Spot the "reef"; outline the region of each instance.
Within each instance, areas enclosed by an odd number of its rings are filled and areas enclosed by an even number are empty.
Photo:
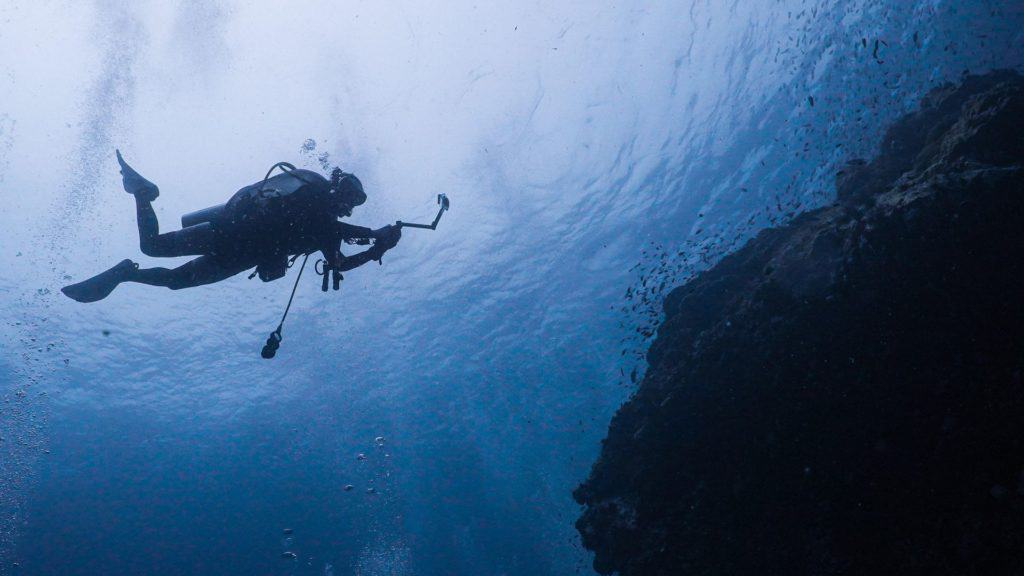
[[[783,226],[762,231],[742,247],[667,296],[663,321],[647,355],[649,366],[634,395],[617,411],[589,477],[573,494],[584,510],[576,523],[584,545],[595,552],[594,569],[603,574],[641,575],[898,574],[1024,574],[1024,78],[1012,71],[998,71],[938,87],[886,131],[874,161],[851,160],[837,176],[835,203],[800,215]]]

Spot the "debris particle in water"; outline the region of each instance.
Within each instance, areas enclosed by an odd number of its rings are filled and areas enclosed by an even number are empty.
[[[875,59],[878,64],[884,64],[884,60],[879,58],[879,51],[880,45],[888,47],[888,44],[883,40],[876,39],[874,43],[874,48],[871,56]]]
[[[297,556],[294,552],[288,551],[281,553],[281,558],[288,559],[295,559],[298,557]]]

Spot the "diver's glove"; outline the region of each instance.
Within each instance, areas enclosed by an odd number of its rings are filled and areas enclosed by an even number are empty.
[[[143,177],[125,162],[119,150],[115,150],[117,159],[121,168],[120,173],[122,174],[123,184],[125,191],[137,197],[138,199],[151,202],[159,196],[159,190],[157,186]]]
[[[396,234],[400,237],[401,233],[401,228],[396,225],[387,225],[383,227],[372,231],[370,237],[376,239],[378,243],[387,239]],[[396,239],[394,243],[398,243]]]
[[[368,251],[371,259],[380,261],[386,251],[396,246],[401,237],[401,227],[396,225],[390,225],[374,231],[373,234],[376,239],[375,243]]]
[[[380,246],[385,250],[389,249],[396,246],[401,237],[401,227],[396,225],[389,225],[373,231],[373,237],[376,238],[375,247]]]

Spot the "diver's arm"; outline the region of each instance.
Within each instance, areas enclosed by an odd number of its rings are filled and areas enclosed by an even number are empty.
[[[401,236],[401,228],[393,225],[386,226],[377,230],[352,225],[338,221],[335,228],[336,237],[331,239],[331,247],[323,250],[325,257],[332,268],[344,272],[355,268],[374,260],[380,261],[385,252],[396,245]],[[352,256],[344,256],[340,251],[340,242],[344,239],[377,239],[375,244],[368,249]]]
[[[353,225],[333,220],[328,232],[323,234],[320,238],[320,250],[328,266],[336,270],[342,270],[343,263],[346,258],[340,251],[342,241],[369,239],[373,237],[373,231],[368,228]]]
[[[337,269],[343,272],[351,270],[374,260],[378,260],[382,255],[372,248],[351,256],[341,256],[340,264]]]
[[[385,251],[376,247],[372,247],[360,253],[350,256],[345,256],[340,250],[340,239],[334,245],[320,249],[327,263],[329,268],[343,272],[356,268],[371,261],[380,259]]]
[[[365,227],[352,225],[341,221],[336,221],[334,231],[340,240],[378,239],[390,236],[394,234],[394,225],[388,225],[375,230]]]
[[[341,254],[339,249],[340,263],[335,269],[343,272],[353,269],[374,260],[380,261],[385,252],[396,245],[401,235],[400,228],[394,227],[385,227],[386,232],[379,233],[377,242],[370,248],[360,253],[347,257]]]
[[[341,221],[335,221],[335,234],[339,240],[348,240],[371,239],[375,238],[375,232],[369,228],[365,227],[352,225]]]

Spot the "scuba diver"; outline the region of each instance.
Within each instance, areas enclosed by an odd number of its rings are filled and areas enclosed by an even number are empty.
[[[314,171],[299,169],[285,162],[274,164],[262,182],[243,187],[224,204],[182,216],[182,230],[161,233],[152,203],[159,195],[159,188],[126,164],[118,149],[116,153],[125,191],[135,197],[140,246],[143,254],[154,257],[199,256],[177,268],[143,268],[128,259],[90,279],[62,288],[64,294],[78,302],[93,302],[104,299],[123,281],[166,287],[175,290],[218,282],[254,267],[261,280],[268,282],[283,277],[296,257],[319,251],[323,254],[324,291],[329,271],[334,277],[334,290],[338,289],[342,272],[382,258],[401,238],[402,222],[374,230],[341,222],[338,218],[351,216],[352,210],[367,200],[362,185],[356,176],[335,168],[329,180]],[[374,244],[363,252],[350,256],[344,256],[339,248],[342,242],[366,245],[372,240]],[[280,168],[283,173],[270,177],[275,168]]]

